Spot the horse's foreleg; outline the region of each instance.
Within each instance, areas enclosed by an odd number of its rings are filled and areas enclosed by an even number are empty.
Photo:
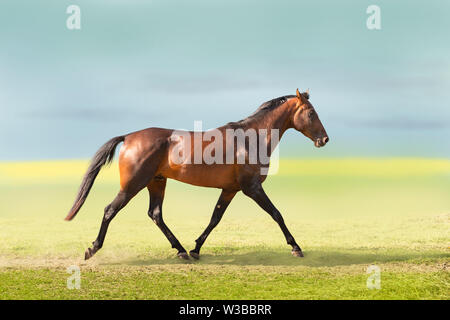
[[[150,195],[150,205],[148,213],[149,216],[155,223],[160,229],[169,241],[171,243],[172,247],[178,250],[177,256],[183,259],[190,259],[186,251],[177,239],[164,222],[162,214],[162,205],[164,198],[164,194],[166,183],[166,178],[160,177],[155,177],[151,182],[148,187]]]
[[[292,246],[292,255],[299,257],[304,257],[300,247],[296,242],[294,238],[289,231],[284,222],[284,220],[281,214],[272,203],[260,184],[253,184],[242,189],[243,193],[254,200],[260,207],[270,214],[273,219],[277,222],[281,229],[285,237],[288,244]]]
[[[214,209],[212,217],[209,224],[204,231],[196,241],[196,245],[194,249],[190,251],[190,255],[195,259],[199,259],[199,254],[200,250],[206,239],[212,230],[217,226],[229,204],[234,197],[237,191],[229,191],[223,190],[220,196]]]

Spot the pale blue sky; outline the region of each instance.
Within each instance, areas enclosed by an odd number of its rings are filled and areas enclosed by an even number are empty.
[[[111,137],[151,126],[192,129],[194,120],[202,120],[206,129],[246,117],[266,100],[295,92],[296,88],[311,90],[311,98],[331,138],[326,148],[315,149],[310,141],[294,131],[288,133],[280,148],[281,156],[401,156],[450,157],[450,45],[448,33],[450,29],[450,3],[446,1],[207,1],[140,1],[136,0],[42,1],[4,0],[0,3],[0,133],[2,137],[0,160],[64,159],[90,157],[102,143]],[[375,3],[381,7],[381,30],[371,31],[366,28],[366,7]],[[66,9],[72,3],[81,7],[81,30],[68,30]]]

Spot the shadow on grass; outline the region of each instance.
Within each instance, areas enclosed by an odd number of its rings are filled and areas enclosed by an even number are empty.
[[[219,265],[254,266],[296,266],[325,267],[342,266],[358,264],[392,263],[397,262],[411,262],[415,263],[424,262],[431,262],[437,259],[441,259],[450,257],[450,253],[446,252],[432,251],[410,251],[403,249],[343,249],[335,248],[334,250],[328,249],[312,249],[305,252],[305,258],[293,257],[288,250],[262,249],[242,252],[242,249],[233,250],[229,249],[225,252],[206,252],[202,254],[200,260],[195,260],[191,258],[190,261],[184,261],[179,259],[174,256],[165,258],[149,257],[144,257],[140,259],[124,259],[113,263],[109,262],[103,264],[110,265],[120,264],[142,266],[149,265],[180,264]]]

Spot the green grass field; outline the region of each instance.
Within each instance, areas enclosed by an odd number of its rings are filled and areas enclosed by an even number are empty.
[[[0,163],[0,299],[327,299],[450,299],[450,280],[448,267],[450,260],[450,159],[392,159],[363,159],[281,160],[279,173],[268,178],[264,185],[267,192],[284,217],[287,225],[305,253],[305,258],[294,258],[277,224],[251,200],[238,193],[218,227],[213,231],[202,249],[201,260],[187,262],[176,259],[176,252],[147,215],[148,193],[144,189],[111,223],[104,247],[88,262],[83,261],[84,251],[96,237],[103,214],[103,209],[114,197],[118,189],[117,163],[103,171],[99,176],[84,207],[72,222],[62,221],[72,204],[86,166],[87,161],[74,161],[19,163]],[[208,223],[220,190],[195,187],[169,180],[163,209],[165,221],[187,250],[194,248],[194,242]],[[75,264],[81,268],[81,290],[68,290],[65,284],[69,275],[65,269]],[[381,271],[381,289],[367,289],[368,265],[377,265]]]

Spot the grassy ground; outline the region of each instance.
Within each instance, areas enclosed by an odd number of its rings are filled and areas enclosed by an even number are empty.
[[[449,224],[450,220],[450,161],[425,159],[359,159],[281,160],[279,173],[268,178],[265,184],[266,191],[282,213],[290,230],[304,250],[305,258],[293,258],[275,221],[241,193],[233,200],[222,221],[204,245],[200,261],[183,262],[178,260],[165,237],[147,216],[148,196],[146,191],[141,192],[112,222],[103,249],[87,262],[83,261],[83,252],[96,237],[105,206],[114,198],[118,185],[116,164],[101,173],[85,205],[74,221],[66,223],[63,219],[71,205],[87,163],[83,161],[0,163],[0,299],[76,298],[223,299],[449,299],[450,279],[448,269],[450,258]],[[207,225],[220,191],[196,187],[169,181],[163,210],[166,222],[187,250],[194,248],[194,241]],[[81,290],[70,290],[66,288],[67,266],[76,265],[81,268]],[[381,269],[381,290],[368,290],[366,268],[373,263]]]

